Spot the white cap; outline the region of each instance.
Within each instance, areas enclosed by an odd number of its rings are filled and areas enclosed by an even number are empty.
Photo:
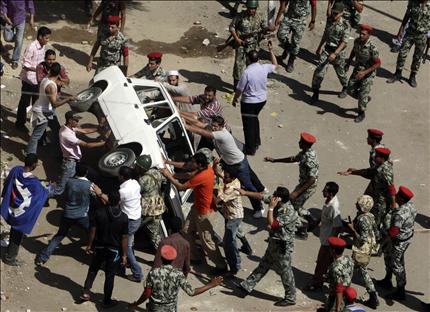
[[[167,76],[179,76],[179,72],[176,70],[171,70],[167,72]]]

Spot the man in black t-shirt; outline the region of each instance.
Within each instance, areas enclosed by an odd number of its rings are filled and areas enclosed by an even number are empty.
[[[84,301],[90,300],[89,292],[97,275],[98,271],[105,262],[104,304],[105,309],[117,305],[117,301],[111,299],[114,283],[114,279],[117,266],[120,259],[121,265],[125,266],[127,257],[126,255],[128,236],[128,219],[127,215],[123,213],[119,207],[120,196],[118,191],[114,191],[108,196],[102,193],[98,187],[94,187],[94,193],[104,202],[109,204],[104,207],[97,209],[91,221],[91,225],[89,241],[88,245],[86,249],[87,254],[94,253],[84,285],[83,292],[80,298]]]

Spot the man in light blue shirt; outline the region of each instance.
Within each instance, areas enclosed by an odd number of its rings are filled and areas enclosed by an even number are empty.
[[[247,54],[247,61],[248,65],[242,74],[236,88],[235,95],[233,101],[233,106],[237,105],[238,100],[242,95],[241,104],[241,112],[245,142],[245,154],[250,155],[254,155],[261,144],[260,133],[260,129],[258,115],[266,103],[267,99],[267,75],[275,71],[277,65],[277,61],[273,51],[271,42],[269,40],[268,49],[270,53],[272,64],[260,64],[257,50],[251,51]]]

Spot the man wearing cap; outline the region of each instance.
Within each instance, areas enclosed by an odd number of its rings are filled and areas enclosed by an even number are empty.
[[[397,288],[393,293],[389,295],[389,298],[397,300],[405,300],[406,273],[404,259],[405,253],[410,244],[410,240],[414,234],[414,225],[417,212],[415,206],[411,200],[414,195],[411,190],[404,186],[400,186],[395,198],[395,205],[386,216],[390,220],[388,230],[386,231],[388,235],[383,240],[390,240],[389,250],[384,251],[384,258],[386,273],[386,275],[383,280],[377,281],[377,285],[389,289],[393,287],[391,280],[393,272],[395,274],[397,284]]]
[[[139,182],[141,189],[142,223],[141,225],[149,235],[150,240],[155,250],[157,250],[161,237],[160,230],[162,215],[166,209],[163,197],[163,185],[166,181],[165,177],[160,173],[158,169],[152,167],[152,161],[150,155],[141,155],[136,160],[136,170],[139,176],[138,182]]]
[[[163,54],[160,52],[152,52],[148,54],[147,55],[148,61],[147,65],[132,76],[134,78],[139,78],[143,79],[161,81],[165,81],[166,79],[166,74],[164,70],[161,66],[161,63]]]
[[[325,307],[325,311],[331,311],[340,312],[343,304],[343,293],[346,287],[350,287],[353,274],[354,263],[351,257],[343,254],[346,244],[346,242],[342,239],[334,236],[328,238],[328,241],[332,255],[334,260],[327,270],[327,277],[329,285],[329,295]]]
[[[380,130],[376,129],[368,129],[367,144],[371,146],[369,154],[369,164],[371,168],[375,168],[376,167],[375,158],[376,154],[375,149],[377,148],[386,147],[381,143],[382,137],[384,134],[384,132]]]
[[[259,51],[259,38],[261,33],[269,29],[267,26],[266,20],[257,12],[258,6],[258,0],[246,0],[246,10],[241,12],[234,17],[229,27],[230,32],[234,40],[235,55],[235,59],[233,71],[234,87],[235,88],[246,65],[246,54],[253,50]]]
[[[359,170],[351,168],[343,172],[338,172],[338,174],[346,176],[353,175],[357,175],[370,180],[370,182],[364,193],[366,195],[370,195],[374,201],[374,206],[370,212],[375,216],[376,223],[379,229],[384,216],[388,211],[389,207],[393,207],[395,203],[395,196],[396,192],[394,184],[394,176],[392,163],[388,160],[391,152],[388,148],[375,148],[375,167],[373,168],[359,169]]]
[[[301,222],[297,213],[290,201],[288,188],[283,187],[278,187],[272,196],[264,195],[260,193],[245,192],[241,190],[242,195],[254,196],[254,197],[269,203],[267,217],[267,229],[269,232],[269,242],[265,253],[259,264],[247,278],[238,285],[243,292],[250,294],[257,284],[267,273],[271,269],[275,271],[280,276],[285,291],[284,298],[276,302],[274,306],[286,306],[295,305],[296,301],[296,293],[294,276],[291,265],[294,246],[294,236],[297,226],[300,226]]]
[[[356,302],[357,297],[357,293],[355,289],[351,287],[347,287],[344,291],[343,293],[345,304],[344,308],[343,308],[342,312],[366,312],[363,308],[356,306],[355,302]]]
[[[354,269],[364,282],[364,285],[369,295],[369,299],[363,303],[375,310],[379,304],[379,302],[374,284],[368,272],[367,267],[370,261],[372,253],[376,251],[379,246],[377,242],[380,238],[380,234],[373,215],[370,211],[373,206],[373,198],[367,195],[362,195],[356,201],[357,214],[352,223],[348,223],[348,227],[354,236],[353,247],[352,246],[354,265]],[[366,257],[366,261],[362,259]],[[363,258],[360,260],[360,256]]]
[[[430,2],[427,0],[421,0],[417,1],[409,1],[407,9],[397,36],[400,37],[409,20],[409,26],[406,31],[406,33],[399,52],[397,60],[396,71],[393,77],[386,82],[393,83],[402,79],[402,71],[409,51],[414,44],[415,46],[411,68],[409,83],[413,88],[417,87],[416,76],[420,66],[421,60],[424,55],[428,39],[427,34],[430,30]]]
[[[332,64],[342,86],[342,90],[338,97],[344,99],[347,95],[346,90],[348,79],[345,70],[345,63],[346,55],[345,50],[349,37],[349,28],[343,17],[343,3],[339,2],[334,5],[332,14],[328,19],[324,33],[316,52],[319,57],[319,61],[313,75],[312,84],[313,94],[312,99],[312,103],[316,103],[319,98],[319,90],[328,68],[328,64]]]
[[[346,73],[348,70],[350,65],[354,63],[354,69],[349,80],[347,91],[353,97],[358,99],[358,114],[354,121],[358,123],[362,121],[365,117],[365,112],[367,105],[371,98],[369,96],[373,82],[373,80],[376,75],[376,69],[381,66],[381,62],[378,50],[370,38],[370,35],[374,29],[370,26],[365,24],[360,24],[360,36],[355,39],[352,51],[346,65]]]
[[[166,73],[167,81],[168,82],[163,82],[163,84],[166,89],[169,93],[172,98],[174,97],[181,96],[189,96],[190,94],[186,84],[183,83],[179,81],[179,72],[175,70],[171,70]],[[195,111],[192,105],[186,103],[176,102],[175,103],[181,113],[182,112],[191,112]]]
[[[90,55],[89,61],[86,67],[88,72],[92,69],[93,63],[93,59],[97,52],[100,46],[101,48],[100,53],[100,57],[97,64],[97,68],[95,74],[97,74],[106,68],[115,65],[120,67],[121,61],[121,57],[123,57],[123,71],[124,75],[127,75],[127,71],[129,59],[129,52],[127,40],[123,34],[119,30],[119,17],[115,16],[111,16],[108,18],[109,28],[109,36],[104,37],[98,37],[97,41],[95,42]]]
[[[75,175],[76,163],[80,161],[82,157],[81,147],[90,148],[100,147],[105,145],[105,140],[88,143],[77,138],[76,133],[89,134],[99,131],[97,127],[85,128],[78,127],[78,123],[81,117],[72,111],[68,111],[65,115],[66,124],[61,127],[59,133],[60,148],[61,148],[63,156],[63,160],[61,168],[62,173],[61,174],[60,179],[56,187],[53,195],[61,195],[64,191],[67,180]]]
[[[329,18],[331,17],[333,13],[333,9],[337,2],[338,3],[342,3],[344,6],[344,13],[343,18],[347,21],[348,21],[351,27],[352,28],[356,29],[359,25],[360,20],[361,16],[360,15],[362,12],[364,8],[364,1],[362,0],[330,0],[328,1],[327,12],[327,17]]]
[[[289,53],[290,55],[287,66],[287,72],[290,73],[294,71],[294,62],[300,50],[300,42],[306,29],[306,20],[311,12],[311,21],[309,25],[309,30],[313,30],[315,26],[315,21],[317,13],[317,9],[316,0],[281,0],[280,5],[275,22],[275,26],[278,30],[277,35],[279,41],[284,51],[281,57],[284,61],[287,57]],[[290,31],[292,33],[291,44],[289,40]]]
[[[307,239],[307,228],[311,228],[314,224],[314,221],[308,210],[303,207],[304,203],[315,193],[317,185],[319,172],[319,164],[316,153],[312,146],[316,142],[316,138],[312,135],[306,132],[302,132],[300,136],[299,147],[301,150],[297,155],[284,158],[275,159],[271,157],[265,157],[264,161],[275,163],[275,162],[286,163],[292,163],[299,162],[299,183],[290,195],[291,202],[301,218],[303,222],[306,219],[307,225],[299,229],[297,234],[299,239]]]
[[[160,252],[163,264],[161,267],[154,268],[149,272],[145,283],[145,287],[143,292],[139,299],[128,306],[131,308],[136,308],[148,299],[150,299],[146,307],[147,311],[152,312],[162,311],[165,312],[173,312],[177,311],[177,302],[180,287],[190,296],[195,296],[203,293],[208,290],[217,286],[223,281],[222,277],[218,276],[214,278],[207,284],[198,288],[193,288],[181,271],[173,267],[172,262],[177,258],[177,251],[172,245],[165,245],[161,247]]]

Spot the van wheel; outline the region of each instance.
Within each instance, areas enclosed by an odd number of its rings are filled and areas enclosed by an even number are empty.
[[[103,93],[102,89],[97,87],[91,87],[87,89],[82,91],[76,95],[76,100],[68,102],[73,111],[81,112],[85,112],[89,110],[93,103],[97,101],[98,97]]]
[[[125,166],[131,166],[134,162],[136,158],[135,154],[132,149],[126,148],[119,148],[106,154],[99,160],[98,165],[101,172],[109,176],[118,176],[120,167]]]

